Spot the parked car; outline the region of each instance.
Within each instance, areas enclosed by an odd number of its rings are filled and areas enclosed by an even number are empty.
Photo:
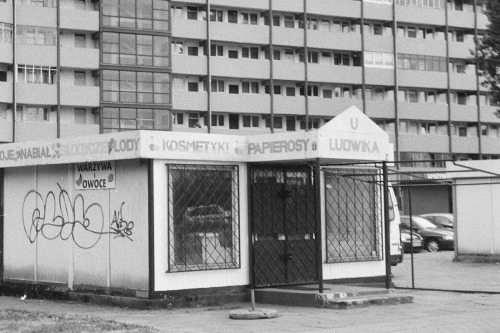
[[[418,216],[412,216],[412,225],[413,231],[417,232],[423,239],[423,246],[427,251],[432,252],[440,251],[446,249],[454,249],[454,232],[449,229],[442,228],[422,217]],[[410,216],[401,216],[401,229],[410,231]]]
[[[428,213],[430,214],[425,214],[419,215],[429,220],[435,224],[441,227],[450,229],[454,229],[454,218],[453,214],[449,213]]]
[[[411,234],[409,230],[401,230],[401,241],[403,245],[403,249],[405,253],[407,253],[411,252],[412,247],[413,248],[413,252],[419,252],[422,250],[423,246],[423,240],[422,236],[417,233],[416,231],[412,233]],[[410,240],[413,239],[413,242]]]

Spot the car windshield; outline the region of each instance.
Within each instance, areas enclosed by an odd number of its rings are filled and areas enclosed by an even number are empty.
[[[432,228],[437,228],[437,226],[435,224],[428,220],[424,218],[418,216],[414,216],[412,222],[416,225],[417,225],[419,229]]]

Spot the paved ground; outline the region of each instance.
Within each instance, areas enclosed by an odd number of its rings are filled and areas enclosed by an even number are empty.
[[[446,251],[430,253],[426,251],[414,254],[414,288],[421,288],[453,290],[497,292],[500,293],[500,263],[488,263],[453,262],[454,251]],[[393,281],[397,287],[412,287],[411,260],[411,253],[405,253],[403,263],[392,268],[393,276]]]
[[[0,297],[0,309],[10,308],[96,316],[117,321],[152,326],[163,332],[305,332],[494,332],[500,331],[500,294],[462,293],[396,289],[395,293],[407,293],[414,296],[414,304],[381,306],[344,310],[336,310],[313,308],[266,305],[257,305],[258,308],[271,308],[279,311],[279,317],[274,319],[245,321],[229,319],[229,310],[238,308],[249,309],[249,304],[229,304],[223,307],[181,309],[148,311],[99,306],[77,303],[68,303],[29,299],[25,302],[17,298],[7,297]],[[440,289],[449,285],[458,288],[470,288],[478,286],[482,289],[500,290],[500,271],[496,264],[482,264],[452,263],[453,252],[431,253],[423,252],[415,255],[416,263],[420,261],[428,268],[433,267],[432,272],[419,278],[427,285]],[[407,281],[410,263],[408,254],[403,265],[398,265],[394,271],[396,285]],[[417,279],[417,287],[421,286]]]

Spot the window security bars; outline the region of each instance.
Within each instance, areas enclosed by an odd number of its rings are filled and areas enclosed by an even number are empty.
[[[325,170],[326,229],[327,253],[326,262],[347,262],[381,260],[383,251],[382,246],[382,214],[383,210],[382,193],[383,193],[380,181],[380,176],[375,170],[359,169],[339,169],[337,170]]]
[[[169,196],[168,200],[169,224],[169,272],[236,268],[240,267],[239,216],[239,171],[237,166],[178,165],[168,165],[168,184]]]

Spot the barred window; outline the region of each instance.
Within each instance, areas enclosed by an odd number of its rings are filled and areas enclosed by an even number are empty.
[[[169,272],[240,268],[239,219],[239,172],[237,166],[183,165],[168,165],[168,180],[169,268]]]
[[[349,262],[382,260],[382,212],[381,189],[378,181],[379,176],[376,170],[366,169],[340,169],[325,171],[326,228],[327,250],[327,262]]]

